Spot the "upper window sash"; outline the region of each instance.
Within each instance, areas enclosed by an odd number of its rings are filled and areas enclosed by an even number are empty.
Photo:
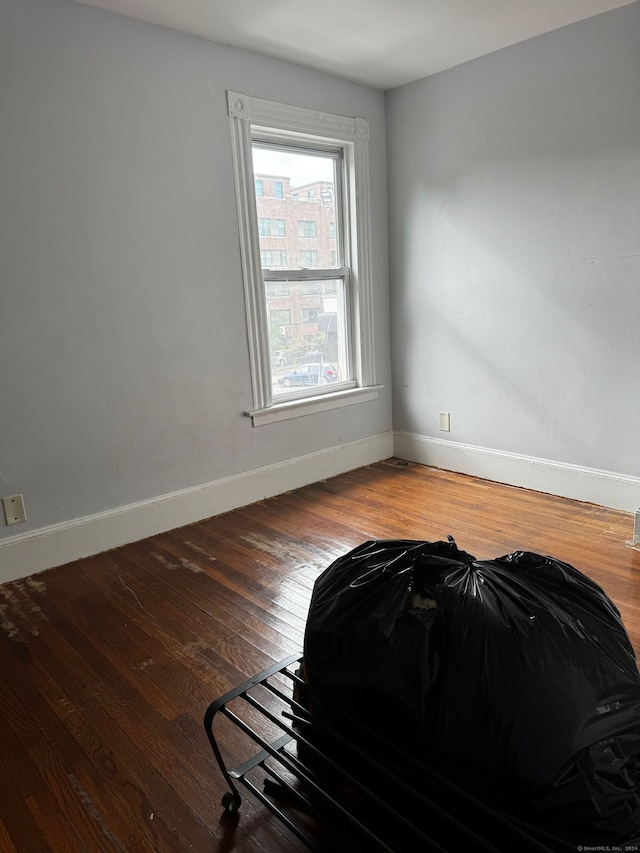
[[[351,287],[354,374],[358,387],[375,386],[371,260],[370,202],[368,149],[369,129],[368,122],[362,118],[341,116],[273,102],[229,91],[228,100],[239,224],[239,234],[247,316],[249,349],[254,406],[257,411],[272,406],[270,357],[266,300],[263,271],[261,267],[252,154],[252,131],[264,134],[275,141],[280,138],[284,141],[298,138],[302,142],[339,145],[345,157],[346,197],[349,207],[344,224],[350,250],[348,263]],[[308,278],[318,278],[318,270],[312,270]],[[306,270],[296,270],[297,278]],[[330,272],[335,278],[337,269]]]

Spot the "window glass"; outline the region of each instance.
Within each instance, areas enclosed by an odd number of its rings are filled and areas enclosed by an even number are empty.
[[[348,277],[336,278],[327,271],[337,269],[340,260],[337,245],[336,221],[339,217],[336,207],[340,200],[339,152],[323,152],[255,142],[252,150],[256,182],[283,187],[282,196],[256,198],[261,266],[272,276],[288,264],[292,265],[291,274],[283,274],[282,281],[265,280],[265,289],[269,312],[269,342],[273,400],[292,394],[301,394],[303,390],[328,388],[341,381],[350,379],[347,332],[346,292]],[[326,271],[326,278],[294,281],[296,268],[303,270]],[[286,249],[274,249],[273,236],[279,234],[286,238]]]
[[[261,250],[260,254],[261,260],[261,266],[268,269],[277,268],[283,268],[287,266],[287,252],[284,250]]]
[[[306,238],[315,238],[318,236],[317,229],[317,222],[314,220],[298,220],[298,236]]]
[[[257,196],[256,200],[260,246],[261,250],[273,248],[267,238],[275,236],[287,236],[287,254],[289,263],[300,268],[334,268],[342,264],[336,245],[336,199],[337,173],[340,163],[337,153],[311,153],[307,148],[298,151],[282,146],[254,143],[252,152],[256,184],[269,185],[273,175],[279,175],[278,183],[284,188],[282,197]],[[261,225],[268,217],[270,225]]]
[[[303,268],[317,268],[318,264],[318,252],[314,250],[303,250],[299,252],[299,265]]]
[[[289,282],[287,296],[269,298],[270,322],[269,335],[272,369],[272,391],[274,400],[302,388],[330,389],[346,378],[345,374],[347,359],[346,313],[344,299],[344,284],[342,280],[325,280],[321,282]],[[277,363],[276,353],[285,355],[281,363]],[[273,282],[268,282],[268,292],[272,292]]]
[[[276,282],[266,282],[265,286],[266,290],[266,296],[268,300],[281,296],[289,296],[290,290],[288,282]]]

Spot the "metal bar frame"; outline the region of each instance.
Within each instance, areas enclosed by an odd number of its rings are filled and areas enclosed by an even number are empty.
[[[289,668],[302,664],[301,654],[293,654],[243,682],[211,703],[205,712],[204,727],[214,755],[229,790],[222,798],[222,805],[229,812],[236,812],[242,801],[240,786],[244,787],[310,849],[318,851],[324,849],[300,815],[300,810],[328,826],[337,838],[366,842],[367,850],[393,853],[400,848],[392,847],[394,838],[410,839],[412,848],[444,853],[461,848],[490,853],[506,853],[516,849],[521,853],[552,853],[571,848],[554,838],[483,804],[374,732],[365,731],[385,761],[379,761],[323,722],[271,680],[279,676],[310,691],[309,685]],[[220,715],[241,731],[255,750],[252,756],[231,770],[227,767],[214,732],[214,721]],[[465,823],[418,791],[406,779],[410,770],[450,797],[453,806],[465,816]],[[335,784],[327,782],[327,775],[357,793],[361,804],[376,814],[375,826],[367,824],[366,809],[356,810],[340,797]],[[418,820],[414,820],[381,797],[381,782],[406,799]],[[427,832],[432,821],[451,830],[452,842],[445,847]],[[267,728],[278,731],[278,737],[267,736],[240,716],[240,709],[248,710]],[[291,744],[302,745],[322,774],[291,752]],[[361,732],[365,728],[332,703],[344,720],[343,732],[356,725]],[[490,837],[483,837],[467,820],[476,820],[491,826]],[[262,791],[248,775],[259,768],[267,774]],[[275,698],[279,715],[260,700],[260,690]],[[314,734],[330,745],[330,755],[314,743]],[[385,832],[381,834],[378,818],[384,814]]]

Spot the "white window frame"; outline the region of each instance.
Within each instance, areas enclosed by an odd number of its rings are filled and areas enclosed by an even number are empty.
[[[244,285],[252,388],[254,408],[246,413],[257,426],[376,399],[379,391],[375,375],[373,307],[371,264],[370,190],[369,181],[369,123],[361,118],[340,116],[251,97],[230,90],[227,94],[235,178],[241,257]],[[254,132],[268,132],[271,137],[281,137],[284,142],[293,139],[337,145],[342,151],[346,167],[346,212],[345,233],[349,241],[350,277],[350,301],[349,310],[354,379],[349,388],[281,402],[273,400],[266,294],[260,257],[252,150],[252,136]]]

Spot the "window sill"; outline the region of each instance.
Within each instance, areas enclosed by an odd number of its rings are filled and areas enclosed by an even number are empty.
[[[244,414],[252,418],[254,428],[255,427],[331,410],[360,403],[369,402],[377,399],[379,390],[384,386],[377,385],[368,387],[351,389],[325,394],[315,397],[275,404],[267,408],[249,411]]]

